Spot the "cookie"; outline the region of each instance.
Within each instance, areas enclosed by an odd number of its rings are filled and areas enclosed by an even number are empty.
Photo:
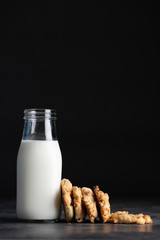
[[[65,218],[67,222],[71,222],[73,220],[74,216],[74,211],[72,201],[72,184],[69,180],[64,178],[64,179],[61,180],[62,193],[62,197],[64,206],[65,214]]]
[[[74,186],[72,187],[73,199],[73,203],[75,215],[75,220],[78,222],[83,222],[85,219],[86,215],[86,211],[82,198],[82,192],[81,188],[77,187],[78,186]]]
[[[105,193],[99,189],[99,186],[95,186],[94,188],[93,186],[93,190],[96,197],[100,212],[100,217],[103,223],[104,223],[109,219],[110,213],[110,208],[109,197],[107,193]]]
[[[142,213],[138,214],[130,214],[126,211],[118,211],[116,212],[111,214],[109,220],[109,222],[115,223],[132,224],[141,224],[152,223],[152,220],[150,216],[148,215],[143,215]]]
[[[83,201],[85,205],[87,212],[89,216],[89,217],[90,220],[93,224],[95,220],[98,216],[98,212],[97,209],[95,196],[93,192],[90,188],[83,187],[82,190]]]

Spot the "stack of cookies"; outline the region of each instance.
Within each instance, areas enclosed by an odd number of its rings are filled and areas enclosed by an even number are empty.
[[[121,223],[134,223],[139,224],[152,223],[152,219],[147,215],[140,214],[134,215],[135,214],[130,214],[126,211],[119,211],[114,213],[110,213],[110,207],[109,198],[108,194],[100,190],[98,186],[93,187],[93,192],[91,188],[83,187],[81,188],[76,186],[72,186],[72,183],[67,179],[62,179],[61,182],[62,191],[62,195],[65,213],[65,217],[67,222],[71,222],[75,217],[76,222],[84,222],[87,212],[91,223],[94,223],[95,219],[99,217],[101,221],[101,222],[106,223],[104,222]]]

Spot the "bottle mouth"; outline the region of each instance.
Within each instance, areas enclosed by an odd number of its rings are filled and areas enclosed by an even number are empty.
[[[56,120],[57,119],[56,114],[57,116],[56,111],[55,109],[45,109],[37,108],[33,108],[31,109],[25,109],[24,112],[24,119],[44,119],[44,118]]]

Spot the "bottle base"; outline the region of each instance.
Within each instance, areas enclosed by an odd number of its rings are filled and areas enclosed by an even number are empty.
[[[52,219],[43,219],[45,220],[41,219],[34,219],[36,220],[32,219],[25,219],[17,218],[19,222],[32,223],[55,223],[59,222],[60,218]]]

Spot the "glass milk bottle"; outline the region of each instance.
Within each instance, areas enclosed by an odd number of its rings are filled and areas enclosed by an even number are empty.
[[[61,182],[62,162],[61,153],[56,133],[56,114],[55,110],[49,109],[26,109],[24,112],[24,126],[23,135],[18,154],[17,161],[17,204],[16,209],[18,218],[28,220],[49,220],[56,221],[59,219],[61,210],[61,188],[60,186]]]

